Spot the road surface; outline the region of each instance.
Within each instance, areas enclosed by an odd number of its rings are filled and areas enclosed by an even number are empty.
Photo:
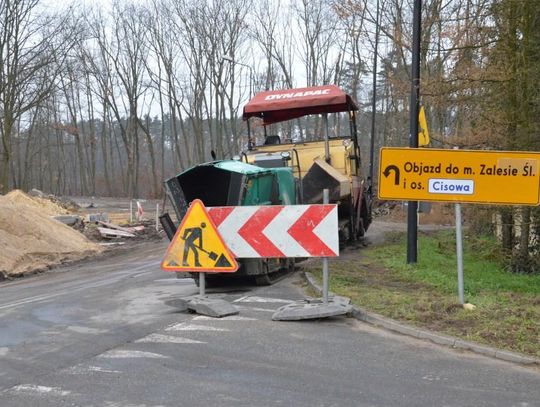
[[[0,284],[0,407],[92,406],[119,407],[193,406],[410,406],[540,406],[540,374],[537,370],[449,349],[387,332],[346,317],[307,322],[272,322],[271,315],[277,307],[303,297],[298,276],[292,276],[269,288],[232,287],[210,292],[231,302],[241,310],[238,316],[218,319],[178,312],[173,300],[198,292],[191,279],[179,279],[158,269],[167,242],[144,243],[119,254],[64,267],[35,277]]]

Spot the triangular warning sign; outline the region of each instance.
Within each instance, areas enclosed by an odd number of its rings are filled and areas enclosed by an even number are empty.
[[[178,229],[168,248],[161,265],[162,270],[167,271],[196,272],[234,272],[238,269],[238,265],[233,255],[225,244],[215,225],[209,216],[201,200],[196,199],[191,204]]]

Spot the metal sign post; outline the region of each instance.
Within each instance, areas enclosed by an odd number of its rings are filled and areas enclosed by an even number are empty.
[[[463,256],[462,233],[462,226],[461,207],[461,203],[456,203],[455,206],[456,247],[457,261],[458,283],[458,295],[460,304],[464,305],[464,293],[463,270]]]
[[[156,206],[155,226],[156,232],[160,231],[159,230],[159,203],[157,203]]]
[[[334,316],[344,315],[352,311],[352,307],[350,304],[350,299],[343,297],[334,297],[329,300],[329,259],[325,255],[322,259],[322,299],[309,299],[280,307],[272,316],[272,320],[302,320],[322,318]],[[329,201],[329,189],[323,189],[323,205],[328,205]]]
[[[419,107],[420,85],[420,51],[421,23],[421,0],[415,0],[413,11],[413,43],[412,52],[411,75],[410,119],[409,147],[414,148],[418,148],[418,129]],[[417,217],[418,201],[410,201],[408,205],[407,228],[407,264],[417,263]]]
[[[329,281],[329,279],[328,258],[324,256],[323,261],[322,267],[323,277],[323,302],[324,304],[328,304]],[[324,188],[323,193],[323,203],[328,205],[329,201],[329,190]]]
[[[329,258],[323,258],[323,269],[322,267],[323,273],[323,300],[324,304],[328,304],[329,281],[328,259]]]
[[[205,296],[205,287],[206,283],[205,278],[205,272],[200,272],[199,275],[199,294],[201,297]]]
[[[456,240],[456,258],[457,262],[458,284],[458,296],[460,304],[464,305],[464,294],[463,271],[463,251],[462,228],[461,203],[457,202],[455,205],[455,218]],[[454,150],[458,150],[458,147],[454,147]]]

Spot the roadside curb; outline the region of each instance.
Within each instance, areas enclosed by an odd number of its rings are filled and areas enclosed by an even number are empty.
[[[536,365],[540,366],[540,359],[516,353],[474,343],[450,336],[423,329],[420,329],[362,309],[355,306],[351,314],[355,318],[361,321],[377,326],[405,335],[420,339],[427,340],[440,345],[451,347],[455,349],[467,350],[479,354],[510,362],[526,365]],[[305,279],[312,288],[320,294],[322,293],[322,289],[318,284],[312,274],[308,272],[303,272]]]

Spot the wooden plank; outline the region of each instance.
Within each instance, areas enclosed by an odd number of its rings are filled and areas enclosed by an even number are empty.
[[[122,231],[128,233],[133,233],[137,231],[137,229],[136,228],[128,227],[124,227],[111,223],[100,221],[98,223],[104,226],[109,229],[112,229]]]
[[[98,230],[102,236],[107,237],[134,237],[136,236],[132,233],[126,232],[126,231],[111,229],[110,228],[98,227]]]

